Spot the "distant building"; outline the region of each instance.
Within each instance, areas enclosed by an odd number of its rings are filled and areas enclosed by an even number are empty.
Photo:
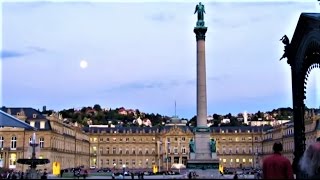
[[[230,119],[228,118],[224,118],[226,119],[222,119],[221,123],[228,124],[226,123],[230,123]]]
[[[194,138],[194,127],[189,127],[185,125],[186,121],[182,120],[175,116],[171,118],[167,125],[154,127],[126,127],[106,125],[91,125],[87,127],[76,126],[75,124],[67,124],[63,122],[62,117],[58,113],[54,113],[50,116],[44,116],[37,110],[30,108],[1,108],[2,111],[9,113],[33,126],[38,128],[37,135],[40,146],[40,152],[37,154],[39,158],[46,158],[50,159],[50,164],[43,166],[39,166],[39,169],[47,168],[50,173],[55,162],[61,163],[61,169],[83,166],[86,168],[93,166],[99,168],[112,168],[121,170],[124,163],[128,169],[146,169],[151,170],[153,166],[158,166],[161,171],[171,170],[172,164],[180,163],[185,165],[189,157],[189,141]],[[272,147],[274,142],[281,141],[283,145],[283,155],[288,158],[292,162],[293,158],[294,142],[294,134],[293,121],[272,126],[232,126],[210,127],[211,138],[215,139],[217,143],[216,152],[222,166],[235,168],[246,167],[261,167],[262,159],[272,153]],[[28,144],[33,131],[25,131],[24,129],[16,128],[0,127],[0,159],[2,163],[2,167],[13,169],[17,171],[25,171],[28,167],[16,163],[18,158],[30,158],[30,153]],[[320,117],[311,112],[306,112],[305,127],[307,146],[316,141],[316,138],[320,136]]]

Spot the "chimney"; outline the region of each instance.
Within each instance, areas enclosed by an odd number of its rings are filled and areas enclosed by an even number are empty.
[[[47,112],[46,111],[46,106],[43,106],[43,113]]]

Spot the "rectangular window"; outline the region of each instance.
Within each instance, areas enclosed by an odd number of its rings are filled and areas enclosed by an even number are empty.
[[[4,137],[2,136],[0,136],[0,148],[3,148],[4,146]]]
[[[178,154],[178,148],[176,147],[174,147],[174,154]]]
[[[35,127],[35,121],[30,121],[30,126]]]
[[[16,150],[17,144],[17,140],[16,136],[13,136],[11,139],[11,148],[10,146],[11,150]]]
[[[40,124],[40,129],[45,129],[45,121],[41,121]]]
[[[40,148],[44,148],[44,138],[42,136],[39,140],[39,144]]]

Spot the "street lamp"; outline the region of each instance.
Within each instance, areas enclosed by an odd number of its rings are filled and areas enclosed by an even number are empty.
[[[160,165],[161,160],[160,162],[161,154],[161,146],[162,142],[161,141],[157,141],[158,147],[158,164],[159,168],[158,166],[158,172],[160,172],[160,168],[161,164]]]
[[[123,178],[125,178],[125,173],[126,165],[124,164],[122,165],[123,171]]]
[[[166,143],[167,147],[166,145],[166,168],[168,172],[168,151],[170,142],[168,140]]]
[[[114,165],[114,171],[116,168],[116,163],[112,164]]]

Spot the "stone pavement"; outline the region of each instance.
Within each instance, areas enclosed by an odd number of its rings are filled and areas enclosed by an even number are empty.
[[[188,179],[187,173],[182,175],[160,175],[144,176],[144,179]],[[233,179],[233,175],[227,175],[221,176],[219,173],[218,176],[214,175],[208,176],[200,175],[195,179]],[[112,179],[111,176],[90,176],[85,179]],[[252,175],[243,175],[245,176],[238,175],[239,179],[254,179],[254,176]],[[48,179],[75,179],[73,178],[63,178],[52,176],[54,175],[50,175],[49,174]],[[131,179],[131,176],[125,176],[124,180],[125,179]],[[138,179],[137,175],[136,177],[135,175],[135,179]],[[83,179],[82,177],[78,179]]]

